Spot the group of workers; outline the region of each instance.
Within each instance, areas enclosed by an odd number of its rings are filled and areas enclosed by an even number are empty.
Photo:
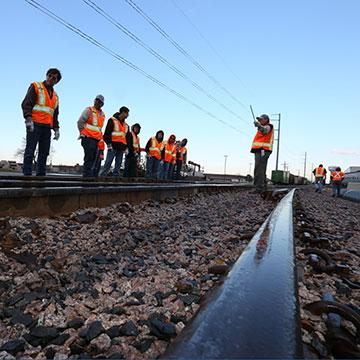
[[[139,136],[141,128],[140,123],[135,123],[130,128],[126,121],[129,115],[129,109],[123,105],[113,116],[109,118],[103,134],[102,130],[105,120],[105,115],[102,109],[105,101],[103,95],[97,95],[92,106],[87,107],[82,113],[77,123],[81,144],[84,150],[83,177],[108,176],[114,159],[115,161],[112,176],[119,176],[122,163],[125,154],[125,162],[124,177],[136,177],[140,158],[141,151],[146,151],[146,177],[154,179],[179,179],[187,160],[187,139],[176,141],[176,135],[171,135],[166,142],[164,138],[164,133],[161,129],[148,141],[145,148],[141,148]],[[32,165],[36,146],[38,146],[38,154],[36,176],[46,176],[46,163],[50,148],[51,136],[51,128],[54,132],[54,140],[58,140],[60,136],[58,117],[59,112],[58,99],[54,87],[61,79],[61,72],[55,68],[50,68],[46,74],[46,80],[32,83],[22,103],[23,114],[27,131],[26,138],[26,145],[23,164],[23,175],[32,175]],[[104,157],[105,143],[107,147],[107,156],[101,173],[101,163]]]
[[[330,178],[330,179],[332,186],[332,197],[336,197],[340,196],[341,184],[345,176],[345,175],[344,171],[343,173],[340,167],[336,167],[335,170],[331,171]],[[321,164],[313,170],[313,173],[315,177],[315,192],[322,193],[323,187],[325,184],[326,179],[327,171],[324,167],[323,164]]]
[[[113,116],[109,118],[103,134],[102,130],[105,120],[105,115],[102,109],[104,102],[104,96],[97,95],[92,106],[87,107],[82,113],[77,123],[84,154],[83,177],[107,176],[115,158],[113,176],[120,176],[120,168],[125,154],[124,177],[136,177],[141,150],[146,152],[146,177],[153,179],[178,179],[187,159],[187,138],[177,142],[175,134],[170,135],[167,141],[164,140],[164,133],[161,129],[152,137],[148,141],[145,148],[141,148],[139,136],[141,128],[140,123],[135,123],[130,128],[126,121],[129,115],[129,109],[123,105]],[[23,167],[23,175],[31,175],[33,159],[36,147],[38,144],[38,157],[36,175],[41,176],[46,175],[46,161],[50,150],[51,128],[54,132],[54,140],[58,140],[60,136],[58,117],[59,112],[58,99],[54,87],[61,79],[61,72],[55,68],[50,68],[46,74],[46,80],[31,84],[22,103],[23,114],[27,131]],[[266,190],[266,173],[267,163],[273,148],[274,138],[274,128],[268,115],[264,114],[253,120],[257,131],[252,143],[251,150],[255,157],[254,178],[255,191],[261,193]],[[316,192],[321,193],[326,179],[326,170],[321,163],[314,171]],[[339,167],[331,173],[331,180],[333,187],[333,196],[339,196],[341,184],[344,174]],[[104,166],[100,173],[101,163],[104,157],[105,143],[107,147],[107,154]]]

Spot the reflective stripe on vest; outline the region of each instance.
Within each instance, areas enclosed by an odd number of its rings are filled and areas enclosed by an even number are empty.
[[[32,110],[32,117],[33,121],[37,123],[46,124],[52,126],[53,124],[53,117],[54,111],[58,105],[58,98],[54,89],[53,91],[53,95],[51,99],[50,96],[45,86],[42,82],[34,82],[33,85],[35,89],[36,95],[36,103]]]
[[[317,167],[315,173],[315,177],[323,177],[324,175],[324,168],[322,167]]]
[[[81,134],[98,140],[102,139],[102,131],[101,131],[105,118],[105,117],[104,113],[100,110],[96,110],[96,108],[94,107],[88,107],[90,114],[84,125],[84,128],[80,131]]]
[[[268,134],[263,134],[259,129],[257,132],[254,138],[252,145],[252,149],[263,149],[268,151],[272,151],[274,139],[274,130],[272,127],[270,131]]]
[[[164,161],[168,163],[172,163],[174,160],[176,156],[176,151],[175,153],[176,145],[175,143],[171,145],[166,142],[165,147],[165,152]]]
[[[163,142],[161,142],[159,143],[156,139],[156,137],[152,137],[151,140],[151,146],[149,149],[149,155],[159,160],[161,159],[161,151],[163,148]]]
[[[128,127],[125,121],[124,122],[122,126],[120,122],[120,121],[114,117],[111,117],[112,121],[113,121],[114,127],[113,131],[111,135],[112,142],[120,142],[124,144],[126,144],[126,134],[128,130]]]
[[[337,171],[335,171],[331,174],[333,181],[341,181],[344,177],[345,174],[344,173],[340,171],[341,172]]]
[[[140,145],[139,144],[139,138],[132,130],[131,132],[133,141],[133,145],[135,152],[139,152]]]
[[[186,147],[180,147],[179,154],[180,152],[179,160],[183,161],[184,160],[184,156],[187,152],[187,151]]]

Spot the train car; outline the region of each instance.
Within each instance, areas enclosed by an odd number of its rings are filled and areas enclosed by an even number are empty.
[[[277,170],[273,170],[272,172],[271,181],[275,184],[281,184],[285,185],[290,184],[290,172],[288,171]]]

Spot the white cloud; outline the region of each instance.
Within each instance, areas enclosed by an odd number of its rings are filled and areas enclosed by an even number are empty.
[[[348,149],[340,148],[336,149],[336,148],[331,150],[332,153],[337,155],[352,156],[360,156],[360,150],[358,149]]]

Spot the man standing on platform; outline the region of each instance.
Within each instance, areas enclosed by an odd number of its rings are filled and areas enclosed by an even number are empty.
[[[104,140],[107,145],[108,150],[104,166],[100,176],[107,176],[110,170],[112,163],[115,157],[115,164],[113,172],[113,176],[120,177],[120,170],[123,158],[124,152],[128,149],[128,145],[132,140],[130,131],[126,121],[129,115],[129,109],[124,106],[120,108],[119,112],[116,112],[108,121],[104,134]]]
[[[184,164],[185,165],[186,165],[187,157],[187,150],[186,148],[187,140],[186,138],[182,140],[177,149],[176,162],[176,173],[175,177],[178,181],[180,178],[180,172]]]
[[[104,125],[105,116],[104,112],[100,109],[104,106],[104,97],[101,95],[97,95],[94,101],[94,106],[86,108],[82,113],[77,123],[80,132],[81,144],[84,150],[84,154],[83,177],[95,177],[95,165],[98,154],[98,142],[103,138],[102,131],[103,123]]]
[[[133,177],[137,177],[137,165],[140,158],[140,150],[141,152],[140,143],[140,139],[138,135],[139,135],[141,128],[140,124],[136,123],[131,127],[131,139],[128,143],[128,149],[129,151],[125,158],[125,172],[124,176],[127,177],[131,178]]]
[[[273,126],[270,122],[269,115],[264,114],[254,120],[254,125],[257,129],[257,132],[252,143],[251,152],[254,153],[255,158],[254,177],[254,183],[256,190],[256,192],[261,193],[266,190],[266,173],[267,163],[273,148],[274,136],[274,130]]]
[[[25,119],[26,131],[26,146],[24,154],[23,167],[23,174],[28,176],[32,175],[32,164],[37,144],[38,146],[38,153],[36,173],[37,176],[46,176],[46,163],[50,148],[51,136],[51,129],[54,129],[54,140],[58,140],[60,136],[58,117],[59,112],[58,101],[58,97],[53,87],[60,81],[62,77],[60,71],[55,68],[50,68],[46,74],[46,79],[42,82],[32,82],[22,103],[23,115]]]

